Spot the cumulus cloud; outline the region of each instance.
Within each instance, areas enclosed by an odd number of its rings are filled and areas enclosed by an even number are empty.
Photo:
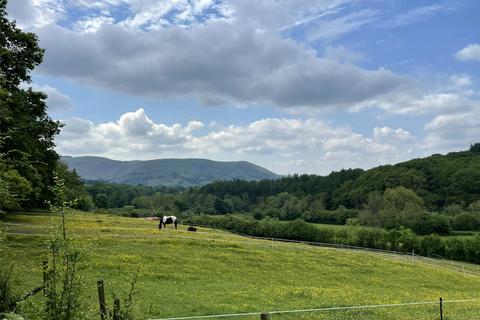
[[[403,88],[406,90],[400,90],[387,95],[384,99],[376,101],[372,101],[370,106],[377,105],[384,110],[395,114],[412,115],[435,114],[442,114],[456,112],[463,110],[469,110],[479,106],[479,101],[469,97],[469,92],[464,92],[456,90],[448,90],[437,92],[429,92],[421,91],[409,88]],[[466,79],[460,79],[464,84]]]
[[[88,17],[82,18],[82,19],[75,22],[74,26],[73,26],[75,31],[84,32],[84,33],[95,32],[99,30],[102,26],[104,24],[108,23],[110,24],[114,22],[114,18],[110,16],[94,16],[92,17]]]
[[[16,0],[7,2],[7,11],[11,17],[15,18],[19,25],[28,29],[36,27],[41,27],[55,22],[65,16],[65,9],[62,1],[58,0],[37,0],[33,1],[29,0]]]
[[[480,112],[478,108],[467,112],[457,113],[437,116],[425,125],[425,130],[427,134],[424,140],[424,145],[427,150],[438,152],[446,152],[460,149],[463,150],[467,148],[470,143],[478,142],[480,138]]]
[[[342,63],[336,60],[318,57],[315,52],[309,50],[292,40],[281,38],[277,33],[256,30],[251,28],[217,20],[206,25],[199,25],[189,28],[173,27],[156,31],[129,30],[117,25],[104,25],[95,33],[81,34],[52,25],[38,30],[41,42],[47,49],[46,59],[39,69],[44,74],[71,78],[89,84],[142,96],[161,97],[194,95],[202,102],[212,104],[265,104],[283,107],[339,108],[343,109],[379,97],[395,89],[405,82],[404,78],[384,69],[366,70],[349,63]]]
[[[409,141],[413,139],[414,138],[411,134],[411,133],[401,128],[395,129],[393,129],[389,127],[375,127],[373,130],[373,136],[375,140],[380,141],[386,141],[390,140],[390,141],[394,140],[399,141]]]
[[[475,44],[470,44],[456,53],[455,58],[461,61],[480,61],[480,44],[479,44],[473,43]]]
[[[232,160],[249,159],[280,173],[313,172],[325,174],[340,167],[369,167],[394,161],[404,160],[410,156],[409,146],[413,144],[410,133],[400,128],[394,129],[387,127],[375,128],[371,138],[353,131],[348,127],[338,127],[332,126],[319,119],[266,118],[244,125],[234,125],[204,129],[203,123],[194,120],[184,125],[178,124],[168,125],[156,122],[150,119],[142,108],[136,111],[123,114],[117,121],[95,124],[88,120],[78,118],[65,121],[65,126],[57,140],[58,151],[65,155],[97,155],[110,157],[116,159],[147,159],[169,157],[204,157],[222,160]]]
[[[206,105],[229,105],[237,106],[260,105],[276,106],[290,110],[360,110],[365,107],[377,107],[389,112],[414,114],[436,113],[457,109],[467,101],[461,95],[450,92],[440,92],[434,88],[426,88],[421,92],[414,80],[383,68],[367,69],[354,65],[363,57],[340,46],[328,46],[324,55],[285,35],[290,29],[307,25],[306,37],[312,40],[335,37],[352,31],[377,20],[382,13],[377,10],[367,9],[344,12],[350,0],[329,1],[301,0],[297,1],[253,0],[236,0],[232,1],[210,0],[195,1],[179,0],[172,1],[128,0],[67,1],[53,0],[19,0],[12,8],[12,16],[19,17],[30,12],[42,11],[42,22],[32,24],[40,38],[41,45],[47,49],[45,61],[37,70],[44,75],[62,77],[89,85],[143,97],[163,98],[178,97],[193,97]],[[443,10],[449,6],[437,5],[419,8],[398,19],[409,23]],[[79,12],[78,16],[62,19],[64,12]]]
[[[94,125],[91,121],[78,118],[72,119],[64,122],[65,126],[60,135],[56,140],[59,151],[63,154],[82,155],[98,154],[109,155],[115,158],[126,158],[147,157],[155,154],[160,157],[163,152],[171,149],[182,150],[189,147],[187,143],[192,139],[192,132],[203,127],[203,123],[196,121],[191,121],[185,126],[178,124],[174,124],[170,126],[154,123],[146,114],[142,107],[136,111],[123,114],[117,122],[110,122]]]

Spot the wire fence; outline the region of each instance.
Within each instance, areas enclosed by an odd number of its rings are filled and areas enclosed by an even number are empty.
[[[251,312],[185,316],[175,317],[151,318],[148,320],[182,320],[240,318],[268,320],[269,319],[279,319],[283,320],[290,319],[390,319],[414,319],[418,320],[423,319],[456,319],[463,320],[480,318],[480,299],[443,300],[441,299],[434,301],[407,302],[401,303],[383,304],[344,306],[312,308],[284,310],[259,311]],[[392,308],[406,308],[409,310],[393,311]],[[463,306],[454,306],[459,304]]]

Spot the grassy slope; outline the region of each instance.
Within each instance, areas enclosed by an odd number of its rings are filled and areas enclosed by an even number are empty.
[[[90,306],[86,312],[91,314],[89,318],[96,318],[97,306],[95,281],[100,278],[105,279],[109,299],[113,290],[117,293],[125,292],[132,272],[141,264],[142,270],[135,309],[139,318],[197,315],[282,309],[280,310],[347,305],[355,305],[433,300],[441,296],[445,299],[480,298],[479,290],[480,278],[455,272],[433,268],[420,264],[396,260],[385,255],[320,248],[294,244],[273,244],[263,241],[251,240],[212,230],[205,229],[196,234],[170,230],[159,232],[154,223],[143,220],[90,214],[76,214],[69,218],[69,226],[76,235],[78,243],[86,247],[84,278],[87,285],[83,291]],[[41,283],[41,261],[45,253],[45,237],[22,235],[10,235],[7,240],[11,251],[15,252],[17,263],[15,282],[21,288],[28,289]],[[337,311],[333,314],[313,314],[282,316],[276,314],[275,319],[308,319],[337,318],[431,319],[437,316],[435,306],[416,306],[356,311]],[[35,233],[47,233],[52,230],[43,226],[54,225],[58,219],[43,215],[15,215],[9,217],[9,222],[24,225],[7,225],[8,232]],[[480,314],[480,302],[467,304],[445,305],[445,313],[452,319],[465,319]]]

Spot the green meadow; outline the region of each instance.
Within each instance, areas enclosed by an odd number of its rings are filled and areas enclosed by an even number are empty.
[[[105,280],[107,302],[111,307],[114,294],[121,297],[126,294],[133,273],[140,267],[134,310],[137,319],[147,319],[236,313],[401,303],[438,300],[440,296],[445,300],[480,299],[480,277],[463,273],[445,264],[437,266],[396,256],[362,251],[316,247],[300,244],[251,239],[212,229],[200,228],[197,233],[186,232],[186,227],[180,225],[178,230],[158,230],[156,222],[135,218],[127,218],[104,214],[82,213],[76,212],[67,216],[67,226],[70,236],[77,245],[83,248],[82,269],[82,300],[85,305],[84,311],[86,319],[99,319],[96,280]],[[8,252],[15,257],[14,286],[20,293],[42,284],[42,260],[47,256],[46,241],[58,227],[59,218],[45,213],[10,214],[0,225],[7,235]],[[273,314],[273,319],[439,319],[438,305],[410,305],[406,306],[283,314]],[[480,301],[444,304],[444,319],[471,319],[480,316]],[[40,294],[22,304],[22,311],[30,319],[36,319],[35,311],[42,298]],[[258,314],[234,319],[259,319]]]

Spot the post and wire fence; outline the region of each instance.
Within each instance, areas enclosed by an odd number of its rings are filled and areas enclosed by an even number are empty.
[[[219,314],[150,318],[147,320],[190,320],[213,319],[242,319],[279,320],[302,319],[323,319],[327,320],[338,319],[413,319],[417,320],[430,319],[434,319],[447,320],[451,319],[462,320],[471,320],[480,319],[480,299],[445,300],[440,297],[438,300],[387,304],[379,304],[329,307],[283,310],[275,310],[259,312],[227,313]]]

